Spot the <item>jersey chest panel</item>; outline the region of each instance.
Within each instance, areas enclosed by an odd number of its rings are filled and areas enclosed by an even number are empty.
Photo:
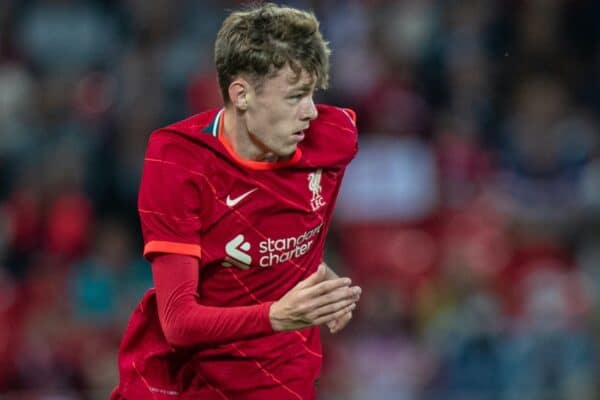
[[[289,263],[303,265],[308,254],[315,250],[321,250],[326,223],[325,219],[329,206],[333,204],[338,175],[333,171],[318,169],[287,169],[268,171],[253,171],[246,173],[239,171],[221,171],[214,174],[214,200],[202,234],[203,264],[209,266],[233,267],[243,270],[250,270],[254,268],[276,268],[285,267]]]
[[[307,276],[321,261],[329,211],[335,200],[339,175],[336,171],[324,169],[286,169],[263,171],[244,171],[232,168],[213,172],[211,182],[213,198],[208,208],[210,212],[204,216],[205,221],[201,239],[203,274],[210,275],[210,279],[202,279],[201,292],[208,296],[205,301],[210,304],[210,292],[220,292],[218,299],[223,300],[222,291],[227,289],[231,296],[229,303],[236,304],[250,292],[262,301],[269,300],[261,294],[276,298],[289,290],[291,285]],[[231,290],[231,277],[239,282],[239,291]]]

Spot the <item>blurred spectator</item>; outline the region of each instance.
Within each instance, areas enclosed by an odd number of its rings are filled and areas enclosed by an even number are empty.
[[[500,399],[503,386],[503,375],[501,336],[502,319],[497,303],[493,297],[485,293],[472,293],[462,300],[454,310],[443,314],[446,326],[433,322],[428,334],[437,336],[439,354],[442,355],[437,387],[433,388],[432,392],[439,397],[441,388],[444,397],[452,399]]]
[[[413,137],[397,138],[385,135],[377,135],[373,137],[366,137],[359,142],[360,152],[348,169],[338,205],[338,220],[348,223],[366,221],[381,221],[393,219],[407,221],[422,219],[427,216],[435,209],[438,199],[438,185],[434,155],[426,144]]]
[[[589,212],[597,218],[600,214],[600,144],[596,137],[596,149],[594,157],[590,161],[583,169],[580,184],[580,196],[583,207]]]
[[[0,94],[0,164],[8,166],[12,163],[16,162],[19,155],[31,148],[37,138],[35,136],[35,129],[32,123],[31,109],[34,105],[35,86],[32,79],[20,64],[14,63],[0,64],[0,86],[2,90]],[[8,177],[2,176],[3,180]]]
[[[540,220],[562,222],[574,216],[575,209],[580,206],[579,198],[571,194],[577,192],[578,183],[584,169],[591,157],[590,151],[594,148],[597,134],[593,125],[584,114],[573,113],[573,106],[562,83],[555,79],[538,77],[526,81],[518,89],[515,105],[506,125],[505,144],[501,151],[502,161],[500,188],[508,193],[513,201],[511,212],[520,218],[532,221]]]
[[[580,325],[570,316],[572,304],[569,297],[567,282],[564,275],[546,271],[538,271],[529,276],[524,289],[526,296],[526,309],[521,323],[515,330],[503,351],[506,364],[506,387],[504,399],[513,399],[526,397],[530,399],[592,399],[596,398],[598,372],[594,341],[585,331],[585,327]]]
[[[325,342],[330,347],[319,388],[322,399],[593,399],[599,397],[597,336],[600,332],[600,95],[600,4],[592,0],[463,1],[305,0],[291,2],[316,11],[333,52],[330,89],[317,97],[357,111],[361,151],[346,173],[325,259],[363,285],[364,295],[351,328]],[[243,1],[4,0],[0,12],[0,399],[105,399],[117,380],[116,353],[126,318],[143,292],[153,285],[148,264],[141,258],[137,194],[146,141],[151,131],[199,110],[222,105],[213,66],[212,43],[225,9],[239,7]]]
[[[115,319],[122,322],[127,317],[130,310],[121,309],[123,304],[130,304],[136,300],[138,296],[151,286],[150,271],[140,274],[139,261],[131,254],[132,246],[129,232],[120,222],[109,219],[105,219],[97,225],[97,232],[94,236],[92,249],[88,257],[82,260],[72,268],[69,278],[69,296],[74,318],[88,325],[100,327],[110,326]]]
[[[93,65],[101,65],[108,62],[115,53],[120,42],[117,37],[114,22],[98,8],[93,6],[91,2],[83,2],[72,0],[40,0],[30,4],[21,15],[18,42],[22,50],[36,68],[40,68],[48,73],[55,74],[73,74]]]
[[[334,370],[328,372],[337,376],[336,385],[331,385],[331,389],[337,389],[335,395],[325,390],[326,398],[369,399],[419,399],[424,387],[430,376],[433,361],[428,353],[414,337],[414,323],[410,307],[392,285],[380,280],[374,279],[366,291],[367,297],[361,300],[360,325],[356,328],[359,335],[332,339],[333,355],[337,357]],[[331,379],[327,374],[323,379]]]

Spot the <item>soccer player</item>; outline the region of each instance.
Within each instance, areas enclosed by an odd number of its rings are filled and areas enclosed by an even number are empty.
[[[314,90],[328,86],[329,51],[313,14],[296,9],[267,4],[228,15],[215,41],[215,59],[225,107],[205,112],[156,131],[149,138],[139,196],[139,210],[145,244],[144,255],[151,263],[155,288],[148,291],[132,315],[119,351],[120,384],[112,393],[112,400],[169,399],[313,399],[322,359],[319,326],[326,325],[333,334],[343,328],[351,318],[361,289],[335,274],[322,260],[327,231],[344,172],[358,148],[354,114],[351,110],[313,103]]]

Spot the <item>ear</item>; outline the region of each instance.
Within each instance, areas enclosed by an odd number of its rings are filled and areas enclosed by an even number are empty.
[[[247,109],[248,105],[247,102],[247,98],[249,91],[249,85],[247,81],[241,78],[238,78],[231,82],[228,89],[228,93],[232,104],[237,108],[243,111]]]

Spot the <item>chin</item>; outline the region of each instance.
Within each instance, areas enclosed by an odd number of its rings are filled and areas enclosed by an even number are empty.
[[[277,152],[278,157],[284,158],[292,156],[295,152],[297,148],[297,145],[293,144],[295,145],[288,147],[284,148]]]

